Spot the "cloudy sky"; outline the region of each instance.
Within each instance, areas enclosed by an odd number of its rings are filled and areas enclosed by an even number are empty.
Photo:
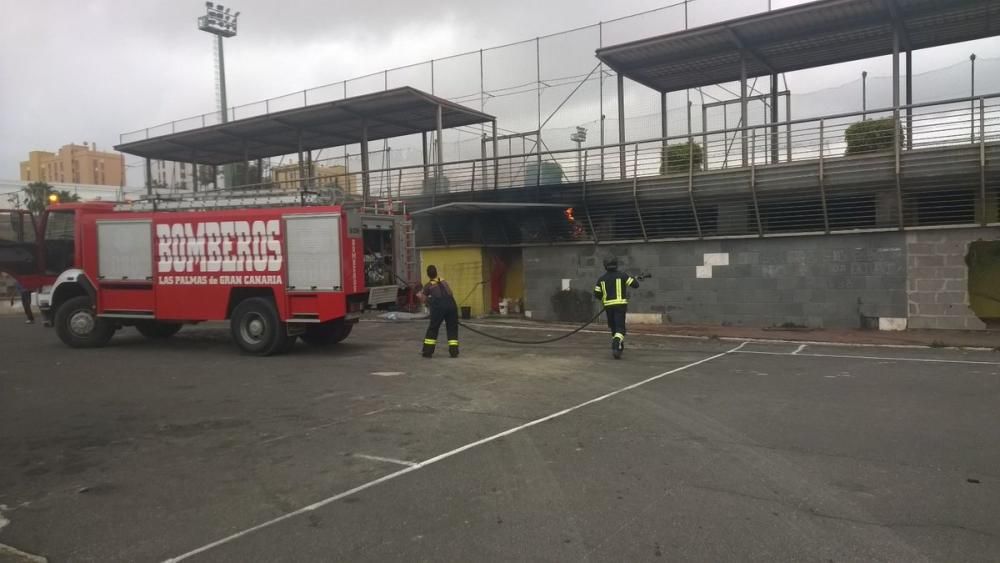
[[[17,178],[18,164],[30,150],[53,149],[70,142],[92,141],[106,149],[117,143],[120,133],[215,110],[212,37],[197,30],[195,20],[204,10],[203,0],[6,0],[4,17],[0,25],[0,179]],[[672,0],[467,0],[343,2],[316,0],[233,0],[232,9],[241,11],[238,37],[225,41],[229,105],[239,105],[394,67],[512,42],[617,18],[670,4]],[[874,75],[888,72],[888,61],[883,59],[788,76],[793,89],[812,90],[844,83],[866,68]],[[944,47],[917,58],[916,72],[957,63],[974,51],[982,58],[1000,57],[1000,40]],[[700,0],[699,18],[725,19],[767,0]],[[774,8],[802,2],[798,0],[773,0]]]

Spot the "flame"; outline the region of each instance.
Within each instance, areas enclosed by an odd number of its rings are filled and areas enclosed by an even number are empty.
[[[566,218],[569,222],[575,222],[574,212],[574,208],[571,207],[564,210],[564,214]]]

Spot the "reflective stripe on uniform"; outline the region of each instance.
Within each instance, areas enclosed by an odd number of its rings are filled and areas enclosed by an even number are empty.
[[[613,338],[613,339],[617,339],[623,341],[624,339],[624,335],[621,333],[614,333]]]
[[[436,345],[437,341],[436,339],[425,339],[424,342],[425,345],[429,345],[433,346]]]
[[[459,345],[459,341],[457,340],[449,340],[448,343],[449,346],[453,346],[456,347]]]
[[[615,280],[615,287],[616,293],[613,299],[608,298],[606,282],[601,280],[600,285],[602,296],[602,303],[604,306],[627,305],[629,300],[624,296],[621,278]]]
[[[626,281],[626,285],[628,286],[632,286],[632,285],[635,281],[635,279],[631,277],[629,277]]]

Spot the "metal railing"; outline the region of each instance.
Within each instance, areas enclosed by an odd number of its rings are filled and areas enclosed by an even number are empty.
[[[883,126],[868,133],[851,131],[851,126],[862,122],[862,111],[814,118],[649,139],[619,144],[469,159],[442,163],[442,180],[435,179],[436,165],[411,165],[372,170],[367,173],[372,197],[399,198],[438,195],[457,192],[530,187],[552,188],[559,184],[624,180],[686,175],[690,169],[695,175],[769,165],[831,160],[894,152],[897,140],[892,131],[893,108],[866,109],[864,122]],[[910,111],[912,117],[909,128],[905,117],[898,120],[900,154],[930,149],[974,145],[1000,140],[1000,93],[973,98],[960,98],[901,107],[900,114]],[[770,142],[777,138],[779,158],[775,161]],[[351,185],[363,185],[362,173],[355,172]],[[741,138],[745,131],[747,142],[745,161]],[[976,106],[970,113],[970,102]]]
[[[997,211],[1000,194],[1000,94],[856,112],[584,148],[500,156],[495,155],[440,164],[401,166],[367,171],[370,198],[411,201],[418,208],[446,202],[457,193],[528,188],[522,199],[556,201],[584,207],[578,215],[585,228],[574,237],[592,241],[654,240],[912,228],[952,225],[985,225],[1000,222]],[[365,173],[355,172],[335,178],[305,178],[267,186],[302,190],[349,186],[348,194],[360,199]]]

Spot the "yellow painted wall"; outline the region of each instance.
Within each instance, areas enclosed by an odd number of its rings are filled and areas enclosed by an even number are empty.
[[[485,314],[485,305],[487,301],[486,284],[481,282],[487,279],[487,267],[484,261],[484,250],[479,247],[467,247],[463,248],[427,249],[420,250],[422,283],[426,283],[426,267],[432,264],[436,266],[440,277],[449,283],[459,307],[470,306],[472,315],[476,316]]]
[[[505,284],[503,297],[519,300],[524,300],[524,277],[523,260],[520,251],[511,255],[508,265],[508,269],[505,275]]]

